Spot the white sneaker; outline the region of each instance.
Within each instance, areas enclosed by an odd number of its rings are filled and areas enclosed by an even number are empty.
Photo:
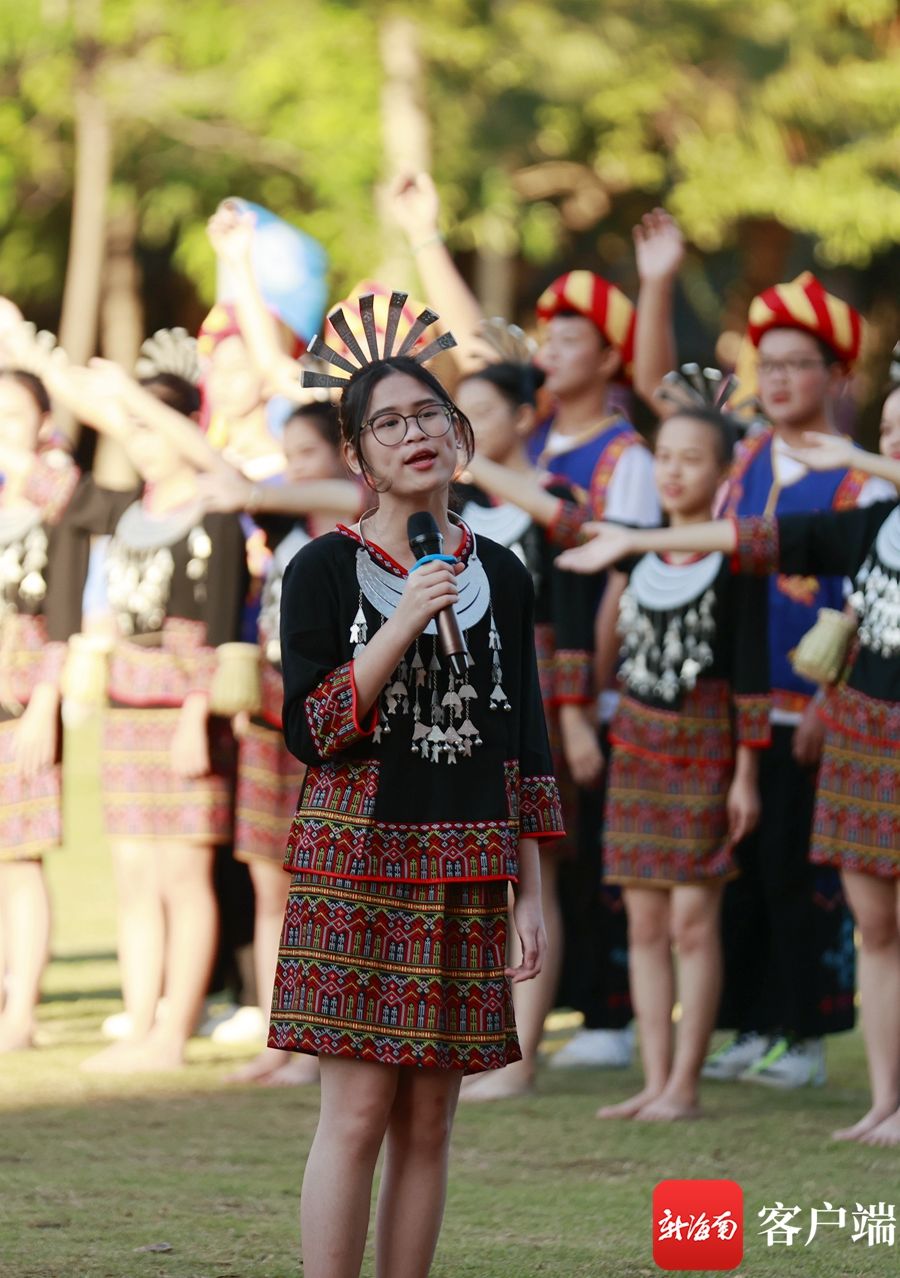
[[[756,1033],[742,1033],[730,1040],[707,1058],[701,1070],[701,1078],[725,1081],[735,1080],[764,1057],[772,1046],[772,1039]]]
[[[240,1010],[238,1004],[217,1002],[206,1000],[201,1010],[199,1023],[194,1032],[194,1037],[210,1038],[218,1026],[229,1020]]]
[[[551,1056],[549,1063],[550,1068],[627,1068],[632,1062],[634,1046],[634,1029],[632,1024],[620,1030],[602,1029],[582,1029],[576,1032],[562,1048]]]
[[[121,1041],[131,1036],[133,1025],[132,1017],[125,1009],[121,1013],[112,1014],[103,1020],[101,1027],[101,1032],[104,1038],[114,1041]],[[168,1013],[168,1004],[166,999],[160,999],[157,1005],[155,1017],[155,1021],[164,1021]]]
[[[799,1040],[791,1044],[785,1037],[776,1041],[769,1051],[757,1063],[740,1074],[740,1081],[756,1083],[766,1086],[787,1090],[810,1086],[823,1086],[826,1080],[824,1043],[822,1039]]]
[[[261,1008],[252,1006],[242,1006],[229,1018],[218,1024],[213,1030],[210,1036],[213,1042],[220,1044],[240,1044],[264,1041],[268,1031],[268,1017]]]

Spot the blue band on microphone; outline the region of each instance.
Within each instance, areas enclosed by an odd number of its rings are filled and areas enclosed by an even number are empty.
[[[409,570],[410,573],[415,570],[428,563],[437,561],[455,565],[458,562],[455,556],[442,554],[430,554],[424,556],[416,561]]]

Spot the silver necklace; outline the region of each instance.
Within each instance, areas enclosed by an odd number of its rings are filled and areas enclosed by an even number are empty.
[[[356,554],[356,570],[358,583],[363,596],[386,620],[394,615],[405,586],[406,576],[400,577],[381,565],[373,558],[363,529],[364,515],[359,522],[359,534],[362,544]],[[477,545],[474,534],[469,528],[472,539],[472,549],[468,561],[456,579],[459,598],[454,608],[461,630],[465,631],[481,620],[490,607],[490,586],[485,572],[477,553]],[[437,635],[436,623],[432,619],[424,629],[423,634]],[[466,526],[452,514],[451,519],[461,527]]]
[[[32,609],[40,604],[46,595],[47,585],[45,574],[48,555],[48,537],[42,523],[40,510],[30,504],[16,509],[0,508],[0,619],[18,611],[20,604]]]
[[[620,601],[618,631],[623,637],[619,678],[640,698],[655,696],[670,704],[695,687],[698,677],[714,661],[715,609],[716,597],[713,585],[721,569],[723,556],[716,552],[690,564],[669,564],[652,554],[645,556],[634,569]]]
[[[862,646],[886,658],[900,656],[900,505],[888,515],[880,528],[874,544],[855,580],[855,588],[848,601],[859,619],[858,637]]]
[[[372,737],[377,742],[390,733],[398,715],[411,719],[410,750],[429,762],[455,764],[459,756],[471,757],[473,749],[482,745],[481,733],[472,719],[472,706],[480,696],[466,675],[460,678],[442,664],[437,650],[436,626],[433,620],[415,642],[412,661],[402,660],[381,692],[379,722]],[[460,598],[455,610],[467,646],[467,630],[489,613],[488,649],[491,662],[491,692],[488,699],[489,711],[512,709],[503,687],[501,656],[502,643],[493,613],[488,578],[479,559],[474,533],[468,529],[473,545],[463,572],[456,578]],[[358,608],[349,632],[354,658],[364,650],[369,636],[367,619],[362,605],[364,597],[379,614],[379,625],[394,614],[408,575],[401,577],[374,561],[363,531],[364,514],[359,523],[360,547],[355,558],[359,595]],[[429,644],[423,644],[423,635],[434,636]],[[465,528],[463,522],[451,515],[453,522]],[[475,660],[466,652],[469,668]]]

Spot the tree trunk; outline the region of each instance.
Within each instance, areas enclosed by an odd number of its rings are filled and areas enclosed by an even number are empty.
[[[111,135],[106,105],[94,90],[91,70],[86,69],[75,92],[75,173],[71,230],[59,336],[62,345],[74,363],[84,364],[95,352],[106,233],[105,213],[111,170]],[[67,424],[67,432],[74,439],[77,435],[77,425]]]
[[[515,317],[515,274],[516,262],[513,256],[494,247],[482,244],[478,249],[476,263],[476,293],[485,315],[489,317],[499,316],[511,323]]]
[[[380,55],[384,76],[381,94],[381,116],[385,181],[389,183],[403,174],[431,171],[430,124],[425,107],[424,74],[417,27],[413,21],[401,15],[388,13],[382,19],[379,34]],[[409,283],[414,274],[402,234],[386,212],[383,191],[375,197],[382,229],[383,256],[378,268],[378,279],[395,287]]]
[[[140,276],[135,256],[137,213],[133,205],[129,204],[109,217],[106,241],[106,255],[100,316],[100,336],[102,353],[107,358],[113,360],[130,372],[134,366],[143,336],[143,314],[140,293]],[[106,437],[100,437],[92,470],[97,482],[109,488],[124,489],[132,487],[137,478],[123,448]]]

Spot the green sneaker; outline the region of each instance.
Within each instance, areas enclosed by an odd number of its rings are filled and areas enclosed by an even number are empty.
[[[824,1044],[822,1039],[809,1039],[792,1041],[780,1037],[763,1057],[739,1075],[739,1080],[787,1090],[810,1086],[823,1086],[826,1080]]]

